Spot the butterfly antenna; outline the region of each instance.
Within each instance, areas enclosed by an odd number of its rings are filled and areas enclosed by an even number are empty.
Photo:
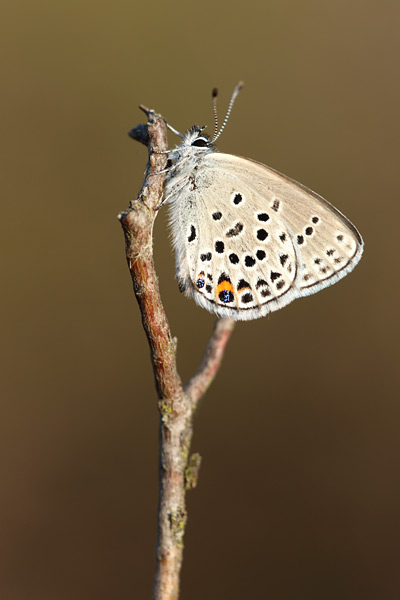
[[[180,137],[184,139],[185,136],[173,127],[167,122],[166,121],[166,125],[169,130]]]
[[[231,111],[234,103],[238,95],[244,84],[241,80],[236,86],[233,91],[229,104],[225,118],[219,131],[214,136],[212,140],[212,143],[216,141],[220,136],[226,125],[230,116]],[[214,89],[213,91],[213,99],[214,97]],[[214,100],[214,105],[216,102],[216,100]],[[216,94],[215,97],[216,99]]]
[[[218,133],[218,126],[217,105],[217,99],[218,91],[215,87],[212,91],[212,98],[213,110],[215,127],[214,128],[213,140],[215,139]]]

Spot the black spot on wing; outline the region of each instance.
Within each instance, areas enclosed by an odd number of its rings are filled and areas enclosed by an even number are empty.
[[[234,227],[227,231],[226,236],[226,237],[231,238],[238,235],[242,232],[244,227],[242,223],[241,222],[237,222],[234,226]]]
[[[244,303],[248,303],[253,301],[253,295],[250,293],[246,293],[241,296],[241,301]]]
[[[266,280],[265,280],[261,278],[257,280],[256,289],[259,290],[260,288],[260,295],[265,298],[266,297],[271,296],[271,292],[268,284]]]
[[[260,279],[257,281],[256,288],[256,289],[260,289],[259,288],[264,286],[268,286],[267,280],[266,282],[264,279]]]
[[[244,260],[246,267],[252,267],[254,266],[256,262],[254,258],[252,256],[248,255],[247,255]]]
[[[266,256],[266,255],[265,251],[261,250],[257,250],[256,255],[258,260],[263,260]]]
[[[245,280],[241,278],[237,285],[237,290],[240,291],[242,289],[246,288],[250,288],[250,284]]]
[[[221,273],[218,279],[218,285],[224,281],[231,282],[231,280],[229,276],[224,272],[222,273]]]
[[[280,205],[280,204],[279,200],[274,200],[271,207],[275,212],[278,212]]]
[[[265,229],[261,228],[262,229],[257,230],[257,239],[261,241],[263,241],[268,237],[268,233]]]

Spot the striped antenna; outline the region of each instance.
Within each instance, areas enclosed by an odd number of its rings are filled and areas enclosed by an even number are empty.
[[[232,95],[225,118],[221,127],[217,134],[216,132],[211,142],[215,142],[220,136],[225,127],[230,116],[231,111],[234,103],[238,95],[244,84],[241,80],[236,86],[233,91]],[[216,94],[214,95],[214,89],[213,91],[213,95],[214,107],[216,104]],[[216,110],[215,112],[215,119],[216,117]]]
[[[212,91],[212,99],[213,107],[214,121],[215,125],[214,130],[213,139],[215,139],[217,135],[218,131],[218,125],[217,106],[216,106],[218,91],[215,87]]]

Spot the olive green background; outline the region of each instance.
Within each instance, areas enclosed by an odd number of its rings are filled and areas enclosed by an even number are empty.
[[[144,119],[136,107],[143,102],[165,115],[181,131],[195,123],[212,125],[211,88],[218,85],[221,117],[237,80],[246,81],[218,147],[223,151],[247,156],[274,167],[325,196],[354,222],[365,238],[365,255],[354,272],[336,285],[256,322],[238,324],[219,374],[197,413],[193,449],[204,456],[198,488],[189,493],[181,599],[367,600],[397,598],[400,594],[399,547],[400,464],[398,379],[399,107],[399,4],[387,0],[195,2],[14,1],[3,0],[1,23],[1,128],[2,364],[0,435],[0,596],[6,600],[97,600],[115,598],[150,598],[153,578],[157,492],[158,415],[149,353],[125,260],[122,230],[115,216],[139,191],[147,158],[146,149],[128,138],[127,131]],[[198,366],[215,318],[178,293],[164,209],[157,219],[154,239],[156,263],[163,299],[178,346],[179,369],[185,382]]]

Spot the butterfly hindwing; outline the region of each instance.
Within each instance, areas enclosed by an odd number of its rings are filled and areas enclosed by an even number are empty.
[[[221,316],[244,320],[257,318],[284,306],[297,297],[313,293],[340,279],[356,265],[362,253],[362,240],[354,226],[338,211],[327,202],[306,188],[265,166],[247,159],[225,154],[211,153],[205,156],[191,187],[185,187],[174,201],[171,216],[176,256],[177,275],[182,287],[201,305]]]

